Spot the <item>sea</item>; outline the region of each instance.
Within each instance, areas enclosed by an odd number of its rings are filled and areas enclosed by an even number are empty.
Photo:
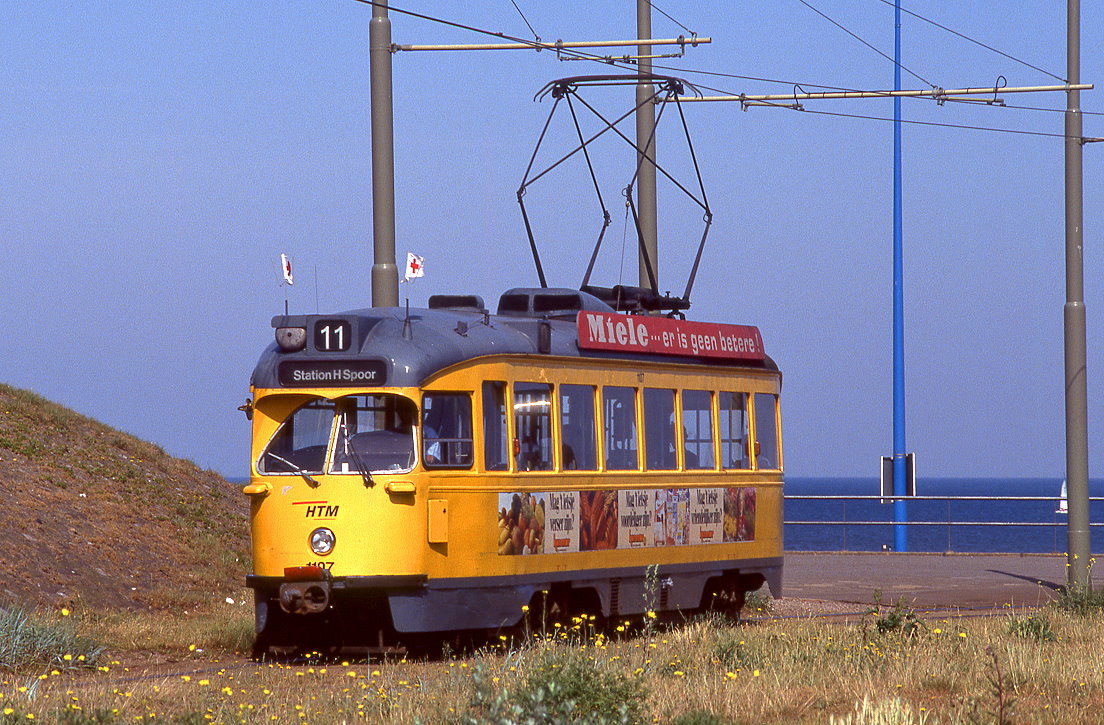
[[[905,525],[907,551],[921,552],[1066,553],[1068,514],[1059,512],[1059,498],[1063,482],[1062,478],[917,478],[916,493],[919,497],[950,497],[945,500],[905,500],[906,520],[919,523]],[[785,478],[784,548],[789,551],[893,551],[895,543],[894,504],[877,498],[856,500],[794,498],[804,496],[879,496],[878,478]],[[1090,526],[1092,552],[1104,551],[1104,526]],[[1104,524],[1104,500],[1090,501],[1090,523]],[[1104,479],[1090,479],[1090,498],[1104,497]],[[1006,497],[1047,497],[1051,500],[999,500]],[[953,497],[993,497],[998,500],[957,499]]]

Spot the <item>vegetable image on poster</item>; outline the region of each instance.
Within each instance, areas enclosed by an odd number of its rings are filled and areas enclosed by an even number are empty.
[[[517,493],[498,493],[498,555],[515,555],[543,553],[545,533],[545,494]]]

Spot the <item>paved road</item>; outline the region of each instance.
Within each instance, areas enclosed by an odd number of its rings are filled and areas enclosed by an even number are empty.
[[[1066,559],[1063,555],[974,554],[849,553],[789,552],[785,554],[784,597],[870,604],[875,589],[881,589],[885,603],[903,598],[907,604],[918,607],[989,607],[1007,604],[1032,605],[1047,602],[1066,581]],[[1097,586],[1104,582],[1099,572],[1095,578]]]

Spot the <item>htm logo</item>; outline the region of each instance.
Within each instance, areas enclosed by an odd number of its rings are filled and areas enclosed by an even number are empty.
[[[292,505],[298,505],[305,506],[305,517],[311,519],[325,519],[334,518],[338,515],[339,505],[330,505],[325,501],[299,501]]]

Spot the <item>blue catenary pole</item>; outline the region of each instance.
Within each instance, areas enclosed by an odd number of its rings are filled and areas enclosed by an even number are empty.
[[[894,96],[894,165],[893,188],[893,225],[894,243],[893,266],[893,398],[894,418],[893,480],[894,492],[895,550],[900,552],[907,551],[907,514],[904,496],[906,492],[906,450],[905,427],[903,308],[902,181],[901,98]],[[895,1],[895,51],[894,90],[901,90],[901,67],[900,0]]]

